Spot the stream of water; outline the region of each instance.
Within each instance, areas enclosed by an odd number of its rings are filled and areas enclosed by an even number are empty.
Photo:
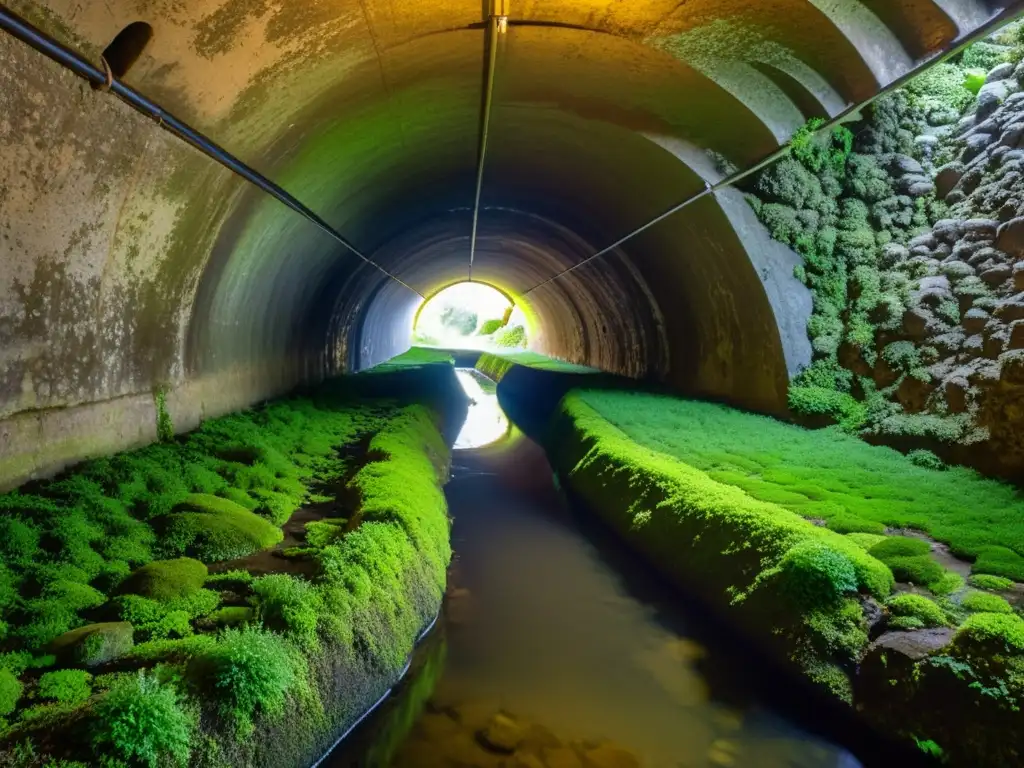
[[[492,383],[467,370],[458,373],[473,403],[453,458],[452,477],[446,489],[453,526],[454,557],[447,603],[438,630],[420,650],[412,673],[399,692],[324,763],[335,768],[362,766],[406,768],[700,768],[716,766],[755,766],[759,768],[854,768],[860,764],[842,749],[801,730],[754,695],[748,681],[758,672],[747,660],[717,649],[715,640],[700,636],[700,627],[681,599],[572,509],[561,495],[542,449],[508,425],[498,406]],[[500,709],[525,740],[513,756],[482,746],[479,735]]]

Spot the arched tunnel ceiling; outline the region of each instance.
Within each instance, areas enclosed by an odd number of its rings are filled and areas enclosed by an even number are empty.
[[[0,483],[152,436],[152,390],[164,387],[180,428],[331,373],[373,363],[404,348],[420,296],[468,276],[490,5],[479,0],[113,0],[89,4],[62,0],[16,0],[8,6],[93,61],[121,28],[141,19],[154,27],[152,43],[125,80],[298,197],[399,282],[359,259],[292,211],[8,36],[0,37],[0,141],[6,159],[0,177],[0,330]],[[811,300],[791,275],[796,255],[770,241],[736,192],[717,192],[558,279],[554,278],[719,178],[720,160],[746,168],[777,149],[807,118],[837,116],[1017,1],[984,0],[511,0],[508,33],[500,36],[473,275],[523,297],[537,319],[537,343],[550,353],[772,412],[784,408],[786,379],[810,355],[804,330]]]

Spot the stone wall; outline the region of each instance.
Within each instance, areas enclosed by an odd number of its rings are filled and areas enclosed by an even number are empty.
[[[775,238],[792,245],[805,259],[798,273],[815,294],[814,313],[808,327],[815,360],[792,381],[789,405],[812,426],[835,422],[872,440],[904,449],[933,451],[949,461],[971,465],[991,474],[1013,478],[1024,476],[1024,152],[1024,63],[1011,47],[997,45],[1022,34],[1011,29],[948,63],[941,64],[873,105],[862,119],[818,137],[811,126],[795,138],[793,154],[758,177],[748,198]],[[1013,57],[979,73],[975,66]]]

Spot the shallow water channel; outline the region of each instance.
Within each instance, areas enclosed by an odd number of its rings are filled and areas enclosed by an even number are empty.
[[[418,650],[410,673],[394,695],[323,762],[324,766],[531,768],[695,768],[707,766],[756,766],[760,768],[854,768],[860,764],[843,749],[803,731],[753,692],[758,666],[708,635],[698,614],[605,533],[565,502],[542,449],[503,421],[491,381],[462,370],[458,373],[474,403],[456,447],[476,446],[455,451],[446,493],[452,517],[454,558],[446,607],[436,628]],[[483,747],[477,734],[500,710],[508,713],[525,742],[513,756]]]

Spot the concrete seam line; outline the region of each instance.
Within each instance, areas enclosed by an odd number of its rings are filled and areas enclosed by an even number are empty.
[[[112,93],[141,114],[156,121],[159,126],[271,196],[313,224],[364,262],[374,267],[386,276],[424,299],[423,295],[365,255],[309,208],[281,187],[253,169],[204,135],[137,91],[112,76],[108,67],[105,71],[98,68],[81,55],[60,43],[0,4],[0,28],[38,52],[82,78]]]
[[[957,54],[970,45],[1008,23],[1022,13],[1023,2],[1017,2],[1015,6],[999,12],[970,33],[954,41],[947,50],[923,61],[903,75],[878,90],[876,94],[864,101],[849,106],[843,111],[820,126],[816,133],[829,131],[850,117],[890,92],[901,87],[927,69]],[[705,189],[677,204],[576,264],[561,271],[523,292],[524,297],[585,265],[590,262],[606,255],[630,240],[703,198],[720,190],[730,187],[747,178],[789,154],[792,143],[788,143],[749,168],[731,175],[712,185],[705,182]]]

